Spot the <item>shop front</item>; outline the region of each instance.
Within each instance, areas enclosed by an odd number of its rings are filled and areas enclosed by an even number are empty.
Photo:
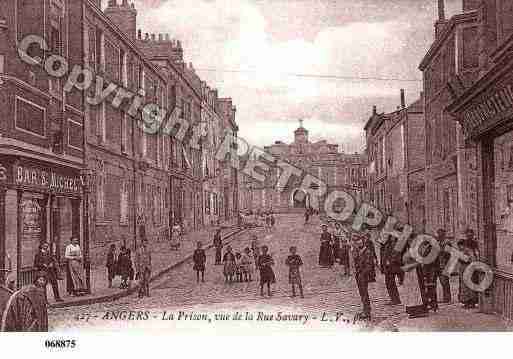
[[[513,61],[510,57],[508,64],[506,58],[498,59],[495,66],[449,107],[462,126],[467,143],[478,148],[477,179],[477,195],[479,206],[477,210],[479,221],[479,235],[481,254],[481,260],[486,262],[493,268],[495,275],[492,287],[481,295],[481,306],[482,310],[499,314],[508,319],[513,319],[513,70]]]
[[[43,241],[49,243],[52,250],[61,264],[64,265],[64,250],[72,237],[82,238],[82,219],[81,201],[83,188],[79,169],[65,167],[39,161],[35,161],[20,157],[0,155],[0,217],[2,232],[1,237],[0,256],[3,260],[0,265],[8,271],[8,277],[16,281],[18,287],[31,283],[33,279],[35,271],[33,267],[34,258],[39,246]]]

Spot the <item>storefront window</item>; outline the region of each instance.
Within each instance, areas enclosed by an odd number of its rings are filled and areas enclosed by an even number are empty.
[[[20,204],[21,216],[21,237],[20,241],[21,247],[21,251],[22,267],[28,267],[32,266],[35,255],[37,252],[38,246],[45,237],[46,220],[44,219],[45,211],[44,201],[42,196],[27,194],[22,199]]]
[[[513,166],[508,165],[513,163],[513,132],[509,132],[499,137],[494,140],[495,176],[495,186],[494,190],[495,198],[495,215],[497,243],[497,250],[496,254],[497,262],[497,268],[509,272],[513,272]]]

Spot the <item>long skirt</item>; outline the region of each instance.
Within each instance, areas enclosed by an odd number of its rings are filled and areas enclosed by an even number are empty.
[[[474,291],[467,286],[463,280],[463,273],[466,267],[466,266],[461,268],[461,271],[459,277],[459,293],[458,297],[459,301],[463,304],[477,304],[478,302],[478,292]],[[475,277],[477,277],[477,273],[475,273],[472,277],[472,282],[477,282],[478,278]]]
[[[80,262],[76,260],[69,260],[68,264],[69,268],[69,271],[73,285],[74,291],[77,292],[84,291],[86,288],[81,262]]]
[[[322,243],[320,248],[319,259],[319,265],[323,267],[329,267],[333,266],[334,262],[334,258],[333,254],[332,247],[329,243]]]
[[[260,283],[261,285],[266,284],[272,284],[276,282],[276,278],[273,270],[272,267],[268,266],[264,266],[260,268]]]
[[[235,273],[236,268],[236,264],[233,262],[231,261],[227,261],[229,262],[225,262],[224,266],[224,270],[223,272],[225,276],[233,276]]]

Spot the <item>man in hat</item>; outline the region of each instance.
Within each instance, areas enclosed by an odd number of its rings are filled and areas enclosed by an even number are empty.
[[[446,251],[449,244],[446,237],[446,233],[445,229],[441,228],[437,230],[437,240],[440,247],[440,251],[438,261],[438,267],[435,269],[439,269],[435,273],[435,283],[439,280],[442,287],[443,293],[443,303],[451,303],[452,299],[450,284],[450,276],[443,273],[450,259],[450,253]]]
[[[374,259],[370,249],[365,244],[366,236],[358,233],[354,233],[352,239],[354,248],[353,252],[355,275],[355,277],[363,307],[363,311],[360,315],[360,318],[370,320],[371,318],[371,309],[368,289],[368,285],[372,278],[371,277],[374,270]]]

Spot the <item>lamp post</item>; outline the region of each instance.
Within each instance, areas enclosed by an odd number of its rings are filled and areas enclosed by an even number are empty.
[[[91,185],[93,173],[92,169],[86,168],[81,171],[82,182],[83,192],[83,238],[84,260],[84,264],[86,275],[86,281],[87,293],[91,295],[91,277],[90,273],[91,269],[90,256],[90,239],[89,235],[90,231],[89,214],[89,199],[91,191]]]

